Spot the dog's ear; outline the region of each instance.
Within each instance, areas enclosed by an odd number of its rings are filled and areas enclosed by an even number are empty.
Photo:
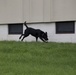
[[[44,33],[47,35],[47,32]]]

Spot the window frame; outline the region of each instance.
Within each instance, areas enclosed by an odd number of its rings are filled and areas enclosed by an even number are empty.
[[[56,30],[56,34],[74,34],[75,32],[75,22],[73,21],[65,21],[63,22],[56,22],[55,24]],[[69,31],[59,31],[58,28],[59,30],[59,25],[56,24],[58,23],[72,23],[73,27],[73,30]],[[67,26],[69,25],[64,25]]]
[[[23,24],[21,23],[15,23],[13,24],[8,24],[8,33],[9,35],[13,35],[22,34],[23,32]],[[21,30],[22,31],[18,32],[15,31],[16,32],[12,31],[14,32],[11,32],[11,26],[20,26],[18,25],[22,26]]]

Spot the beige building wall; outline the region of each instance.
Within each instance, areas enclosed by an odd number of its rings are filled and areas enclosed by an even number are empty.
[[[28,22],[50,22],[53,16],[53,14],[52,16],[53,12],[52,9],[53,11],[52,6],[52,0],[23,0],[24,7],[23,5],[24,9],[23,7],[24,11],[24,22],[26,20]],[[50,18],[50,16],[51,16],[51,17]]]
[[[51,16],[50,18],[51,15],[52,10],[51,12],[52,8],[51,10],[52,7],[51,6],[51,1],[53,0],[43,0],[43,20],[44,22],[48,21],[46,22],[51,21]]]
[[[76,0],[24,0],[25,5],[24,6],[24,13],[25,11],[24,16],[25,14],[27,15],[23,17],[25,17],[24,20],[27,20],[29,22],[48,22],[63,21],[69,21],[76,20]],[[28,11],[26,11],[27,8]],[[29,18],[26,17],[29,16]],[[26,1],[28,2],[25,2]]]
[[[28,23],[33,22],[52,22],[61,21],[65,21],[69,20],[68,21],[72,20],[76,20],[76,0],[0,0],[0,23],[23,23],[25,21],[30,22]]]
[[[43,0],[23,0],[24,8],[24,12],[23,10],[24,14],[24,22],[26,20],[28,22],[43,22]]]
[[[25,21],[30,22],[30,0],[23,0],[23,21],[27,20]]]
[[[69,20],[67,21],[72,20],[76,20],[76,0],[53,0],[53,10],[54,8],[53,12],[54,12],[53,18],[54,16],[53,21],[65,21]]]
[[[23,0],[25,4],[24,7],[24,13],[25,11],[24,16],[24,20],[27,20],[29,22],[50,22],[61,21],[65,21],[76,20],[76,0]],[[29,11],[26,11],[27,10]]]
[[[1,25],[3,23],[15,23],[22,22],[22,8],[23,10],[22,5],[22,0],[0,0],[0,21]]]

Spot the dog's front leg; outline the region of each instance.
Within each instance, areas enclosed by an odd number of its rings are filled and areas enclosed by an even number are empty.
[[[36,43],[38,41],[38,37],[36,37]]]
[[[46,42],[44,39],[40,37],[40,39],[44,42]]]

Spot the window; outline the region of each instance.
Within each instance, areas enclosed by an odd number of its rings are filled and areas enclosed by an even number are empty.
[[[8,27],[8,34],[22,34],[23,32],[23,24],[9,24]]]
[[[66,33],[64,34],[69,33],[75,33],[75,25],[74,21],[69,21],[67,22],[56,22],[56,32],[57,34],[62,33]]]

